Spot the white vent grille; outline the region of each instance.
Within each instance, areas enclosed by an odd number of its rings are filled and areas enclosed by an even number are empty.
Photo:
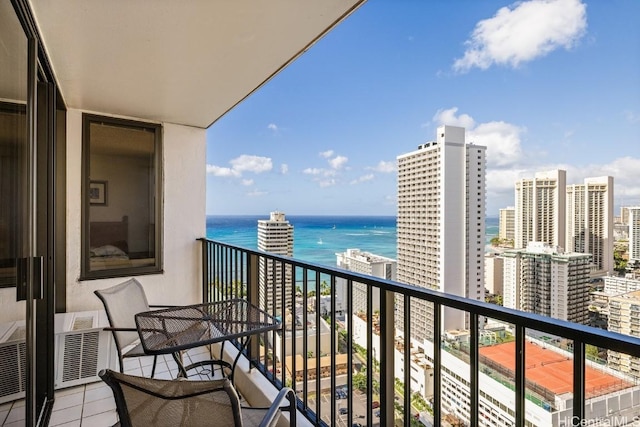
[[[112,368],[114,364],[111,334],[102,329],[109,324],[106,315],[103,311],[80,312],[56,314],[56,362],[55,385],[56,389],[99,381],[98,372],[107,367]]]
[[[98,331],[65,335],[64,340],[63,368],[62,377],[63,382],[82,379],[96,376],[97,370],[99,335]]]
[[[0,346],[0,357],[3,361],[3,366],[8,366],[12,369],[4,369],[0,370],[0,397],[10,396],[25,391],[26,385],[25,372],[26,368],[25,363],[25,355],[26,349],[24,341]]]

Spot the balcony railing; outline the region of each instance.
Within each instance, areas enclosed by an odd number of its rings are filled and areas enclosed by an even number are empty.
[[[398,425],[399,419],[404,426],[416,425],[419,411],[421,420],[431,420],[437,427],[445,420],[463,425],[493,425],[487,419],[494,417],[504,425],[535,425],[537,421],[528,419],[536,414],[548,415],[549,425],[577,425],[599,416],[593,400],[626,393],[640,394],[637,378],[631,374],[614,371],[600,356],[616,352],[640,358],[640,338],[633,337],[378,278],[200,238],[202,245],[202,289],[205,302],[244,297],[282,320],[284,332],[270,332],[253,341],[245,354],[276,388],[286,384],[297,390],[299,411],[314,425]],[[570,378],[568,390],[560,391],[534,377],[536,351],[548,356],[539,365],[569,366],[568,371],[556,373]],[[420,342],[410,338],[416,326],[411,320],[411,312],[419,307],[418,300],[431,302],[431,340]],[[444,308],[465,313],[469,327],[467,332],[444,330]],[[631,409],[618,405],[618,411],[607,410],[608,418],[640,413],[640,404],[633,398]],[[509,345],[512,350],[506,362],[483,351],[497,345]],[[506,324],[505,331],[491,332],[489,325]],[[506,397],[496,396],[495,387],[502,387]],[[420,376],[425,377],[426,389],[420,389]],[[613,380],[598,383],[598,374]],[[417,391],[427,395],[426,399],[416,398]]]

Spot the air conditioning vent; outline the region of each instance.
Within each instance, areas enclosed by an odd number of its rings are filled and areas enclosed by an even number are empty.
[[[98,373],[101,369],[114,367],[116,359],[112,344],[112,335],[102,329],[109,324],[104,311],[87,312],[56,314],[56,376],[55,385],[56,389],[99,381]]]
[[[24,341],[26,337],[26,327],[24,326],[18,326],[12,333],[8,339],[6,340],[9,341],[16,341],[20,340]]]
[[[74,319],[72,330],[75,331],[87,329],[90,329],[94,327],[93,322],[94,324],[94,318],[95,317],[92,316],[88,317],[78,317]]]
[[[64,347],[62,381],[65,382],[86,378],[95,377],[97,372],[97,368],[99,344],[99,333],[98,331],[64,335]]]
[[[26,387],[26,367],[25,363],[26,349],[24,338],[26,333],[24,323],[12,322],[12,323],[0,325],[0,353],[0,357],[3,361],[3,365],[12,367],[11,368],[0,371],[0,403],[23,398]]]
[[[55,389],[74,386],[99,381],[98,372],[105,368],[115,369],[117,359],[111,333],[103,331],[104,326],[109,326],[105,311],[88,311],[73,313],[60,313],[55,315]],[[24,398],[26,387],[26,349],[25,340],[26,330],[24,321],[0,324],[0,358],[3,362],[3,366],[11,366],[12,369],[0,370],[0,404]]]

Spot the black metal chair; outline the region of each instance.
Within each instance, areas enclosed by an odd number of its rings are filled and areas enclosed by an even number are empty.
[[[212,380],[196,381],[183,379],[173,380],[165,380],[132,376],[109,370],[102,370],[99,374],[103,381],[109,385],[114,394],[120,426],[125,427],[136,426],[174,427],[178,426],[199,427],[211,426],[226,427],[260,426],[265,427],[275,425],[283,411],[289,412],[289,425],[296,426],[296,396],[292,389],[286,388],[281,390],[269,408],[249,408],[241,407],[238,395],[228,378]]]

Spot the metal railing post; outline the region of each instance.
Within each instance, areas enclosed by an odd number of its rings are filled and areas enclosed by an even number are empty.
[[[259,256],[255,254],[250,254],[249,253],[246,266],[247,270],[246,278],[247,276],[247,298],[250,304],[261,307],[259,299]],[[260,343],[258,339],[252,339],[249,344],[248,349],[249,360],[260,360],[260,356],[259,351],[260,347]],[[266,342],[264,346],[265,350],[265,357],[268,350]]]
[[[381,412],[381,425],[386,425],[390,426],[394,425],[395,411],[395,377],[394,373],[395,359],[395,294],[390,291],[380,291],[380,344],[381,348],[380,361],[380,392],[382,397],[381,401],[382,405]]]

